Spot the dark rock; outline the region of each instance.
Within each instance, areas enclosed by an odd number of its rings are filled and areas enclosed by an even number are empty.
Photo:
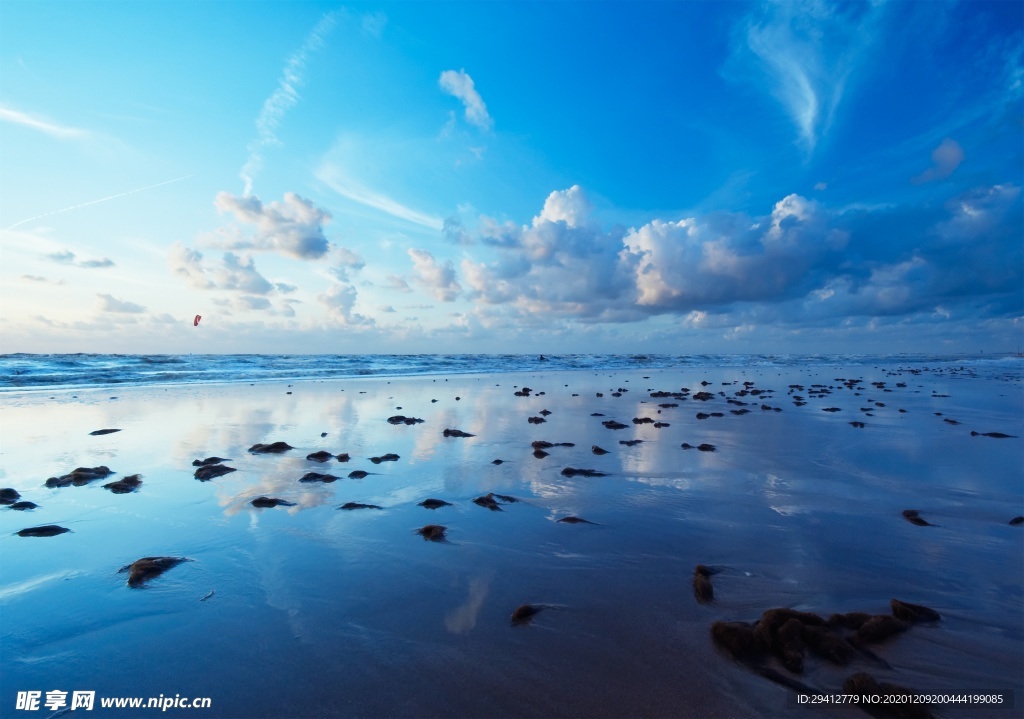
[[[425,420],[418,418],[408,417],[401,415],[394,415],[396,416],[389,417],[387,421],[391,424],[396,425],[404,424],[407,425],[411,425],[423,422]]]
[[[855,652],[854,647],[848,642],[825,627],[802,625],[802,637],[805,644],[816,654],[836,664],[846,665],[853,659]]]
[[[592,453],[596,455],[600,455],[609,454],[608,450],[606,450],[594,444],[591,449]]]
[[[937,621],[941,619],[941,615],[930,608],[923,606],[900,601],[894,598],[890,600],[890,605],[893,616],[899,619],[910,622]]]
[[[73,484],[75,486],[82,486],[93,480],[105,478],[114,472],[104,465],[98,467],[90,468],[78,467],[69,474],[58,477],[52,477],[46,480],[45,486],[50,488],[57,487],[65,487]]]
[[[313,472],[309,472],[299,479],[300,482],[317,482],[330,483],[335,481],[340,478],[334,475]]]
[[[860,421],[852,421],[848,424],[856,428],[863,428],[866,426],[864,422]]]
[[[716,451],[716,446],[706,443],[699,444],[696,448],[700,451],[707,452]]]
[[[12,504],[18,500],[21,496],[19,492],[12,488],[2,488],[0,491],[0,504]]]
[[[121,431],[121,429],[109,428],[92,431],[93,432],[88,433],[92,436],[96,436],[109,434]]]
[[[644,441],[640,439],[634,439],[632,440],[620,440],[619,443],[621,445],[628,446],[632,447],[642,443]]]
[[[192,465],[197,467],[211,465],[215,464],[219,464],[226,461],[233,461],[228,458],[213,457],[209,457],[202,460],[193,460]]]
[[[342,462],[347,462],[351,459],[349,453],[343,453],[336,455],[337,461]]]
[[[271,508],[279,506],[294,506],[295,503],[276,498],[269,498],[264,496],[260,496],[251,501],[252,506],[262,508]]]
[[[500,465],[504,463],[504,460],[498,459],[496,459],[491,462],[494,465]]]
[[[558,519],[557,522],[571,524],[578,524],[582,523],[591,524],[595,524],[595,523],[585,519],[574,516],[569,516]]]
[[[127,583],[130,588],[139,588],[147,582],[168,570],[184,562],[192,560],[180,557],[147,557],[136,561],[120,569],[119,573],[129,572]]]
[[[376,505],[366,504],[354,502],[348,502],[338,508],[344,510],[369,509],[382,509],[381,507]]]
[[[539,414],[546,417],[547,416],[551,414],[551,411],[544,409],[539,412]]]
[[[804,625],[798,618],[792,618],[787,621],[777,630],[775,638],[777,653],[783,664],[788,670],[794,673],[802,673],[803,669],[804,652],[803,631]]]
[[[542,417],[532,416],[528,418],[528,423],[535,424],[539,424],[547,421]]]
[[[389,453],[378,457],[371,457],[369,460],[375,464],[380,464],[381,462],[392,461],[396,461],[400,458],[398,454]]]
[[[895,700],[895,696],[916,696],[919,692],[897,685],[877,681],[865,672],[859,672],[846,679],[843,685],[843,694],[876,697],[893,697],[886,703],[875,701],[857,703],[866,711],[873,716],[885,719],[929,719],[933,716],[927,703],[909,700],[905,702]]]
[[[505,503],[518,503],[520,500],[512,496],[508,495],[499,494],[493,493],[488,494],[495,498],[499,501]]]
[[[446,538],[445,533],[447,528],[445,526],[437,525],[427,525],[416,531],[426,540],[438,542],[445,541]]]
[[[33,502],[29,501],[19,501],[8,505],[8,508],[12,510],[22,511],[35,509],[39,506]]]
[[[606,473],[590,469],[579,469],[570,467],[566,467],[561,471],[561,475],[567,477],[571,477],[579,475],[587,477],[596,477],[607,476]]]
[[[476,504],[492,511],[502,511],[492,494],[488,494],[471,500]]]
[[[516,608],[511,614],[510,623],[514,626],[525,624],[530,622],[533,617],[543,609],[535,605],[524,604]]]
[[[444,437],[458,437],[462,438],[467,437],[471,437],[476,436],[462,431],[457,429],[446,429],[442,432]]]
[[[224,465],[217,464],[198,467],[194,473],[195,480],[206,481],[238,470],[237,469]]]
[[[853,630],[857,630],[873,616],[869,614],[860,612],[852,612],[844,614],[835,614],[831,615],[828,621],[828,625],[832,627],[842,627]]]
[[[255,453],[281,453],[295,448],[283,441],[278,441],[270,444],[260,444],[258,443],[249,448],[248,452]]]
[[[121,494],[133,492],[142,484],[141,475],[136,474],[125,477],[120,480],[103,485],[103,487],[114,493]]]
[[[550,454],[541,449],[537,449],[533,452],[533,456],[539,459],[549,456]]]
[[[979,433],[975,431],[971,431],[971,436],[983,436],[993,438],[1016,438],[1016,436],[1005,434],[1006,433],[997,432]]]
[[[919,516],[919,510],[911,510],[909,509],[902,512],[903,517],[908,521],[917,526],[937,526],[927,521]]]
[[[17,532],[17,536],[28,537],[50,537],[59,535],[71,531],[69,529],[55,525],[44,525],[23,529]]]
[[[329,452],[321,450],[311,454],[307,455],[306,459],[309,460],[319,462],[321,463],[326,462],[334,458],[334,455]]]
[[[713,601],[713,587],[710,579],[711,571],[703,565],[696,565],[693,576],[693,587],[694,595],[698,603],[705,604]]]
[[[874,643],[882,641],[896,634],[904,632],[909,628],[910,624],[891,615],[874,615],[857,630],[855,637],[858,641],[866,643]]]
[[[734,621],[716,621],[711,626],[711,635],[715,644],[725,651],[736,660],[745,663],[760,659],[763,653],[762,648],[754,633],[754,628],[750,623]]]
[[[357,479],[365,478],[369,473],[365,471],[361,470],[354,470],[348,474],[348,478]]]
[[[452,506],[451,503],[439,499],[429,498],[421,502],[417,505],[430,509],[436,509],[445,506]]]
[[[1010,525],[1016,526],[1024,524],[1024,516],[1017,516],[1009,521]]]
[[[614,430],[619,430],[624,429],[629,426],[618,422],[614,420],[608,420],[601,423],[607,428]]]

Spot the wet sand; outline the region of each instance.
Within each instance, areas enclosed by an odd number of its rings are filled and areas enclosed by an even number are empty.
[[[40,506],[27,512],[0,508],[1,703],[12,711],[18,690],[95,690],[98,696],[209,696],[211,710],[168,710],[167,715],[234,717],[599,717],[868,716],[850,706],[811,706],[724,655],[711,642],[710,625],[719,620],[753,621],[769,608],[888,614],[891,597],[933,608],[943,616],[871,648],[891,669],[861,657],[840,668],[808,654],[800,681],[822,692],[839,693],[845,678],[858,671],[925,693],[1016,693],[1001,705],[947,704],[935,708],[942,717],[1019,717],[1024,673],[1024,528],[1008,522],[1024,512],[1024,406],[1021,379],[948,372],[895,373],[894,367],[649,370],[611,373],[577,372],[9,393],[0,396],[0,483]],[[146,556],[188,559],[132,589],[120,569]],[[79,486],[44,488],[46,479],[101,465],[114,474]],[[215,455],[237,470],[203,482],[195,479],[193,462]],[[698,563],[714,568],[712,601],[696,602],[692,577]],[[18,530],[48,524],[71,529],[57,537],[18,537]],[[102,486],[138,473],[143,481],[135,491],[117,495]],[[510,623],[511,612],[525,603],[543,608],[526,622]],[[281,441],[295,448],[279,454],[251,454],[250,447]],[[425,541],[418,531],[429,524],[446,527],[442,541]],[[317,451],[349,455],[348,462],[308,460]],[[295,506],[252,507],[257,497],[278,498]],[[575,444],[552,447],[537,459],[533,441]],[[299,482],[309,471],[334,475],[337,480]],[[675,393],[689,387],[690,398],[650,397],[652,391]],[[901,514],[909,508],[930,523],[918,527]],[[391,424],[395,415],[423,418],[422,424]],[[452,503],[433,510],[418,504],[430,497]],[[747,381],[766,393],[737,396]],[[473,503],[491,492],[498,510]],[[1006,439],[971,435],[971,431],[1017,435]],[[349,502],[382,507],[340,511]],[[95,716],[126,716],[97,706]],[[863,380],[848,389],[837,378]],[[444,437],[445,428],[473,435]]]

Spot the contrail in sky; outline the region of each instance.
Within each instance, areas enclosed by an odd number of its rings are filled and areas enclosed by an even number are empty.
[[[45,213],[22,220],[0,231],[0,235],[18,226],[31,221],[53,215],[99,203],[169,184],[194,177],[190,175],[135,189],[99,199],[83,203],[57,210]]]
[[[325,14],[307,37],[300,49],[287,60],[277,87],[265,102],[256,120],[258,137],[248,146],[249,156],[240,173],[240,177],[245,183],[244,195],[249,196],[252,190],[253,176],[262,168],[264,147],[280,144],[275,132],[286,112],[296,104],[299,98],[298,89],[304,82],[303,73],[309,56],[323,45],[324,38],[335,25],[339,10]]]

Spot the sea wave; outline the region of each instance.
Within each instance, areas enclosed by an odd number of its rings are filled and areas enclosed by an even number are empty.
[[[345,355],[145,355],[100,354],[0,354],[0,392],[133,385],[163,385],[329,379],[356,377],[585,370],[663,369],[705,367],[786,367],[849,366],[963,367],[977,371],[1020,375],[1024,369],[1024,358],[1010,353],[1002,355],[953,356],[910,354],[889,356],[846,354],[587,354],[531,355],[490,354],[397,355],[391,354]]]

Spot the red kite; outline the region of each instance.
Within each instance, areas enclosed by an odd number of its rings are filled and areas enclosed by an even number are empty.
[[[199,324],[201,319],[201,315],[196,315],[194,319],[193,325],[197,327]]]

